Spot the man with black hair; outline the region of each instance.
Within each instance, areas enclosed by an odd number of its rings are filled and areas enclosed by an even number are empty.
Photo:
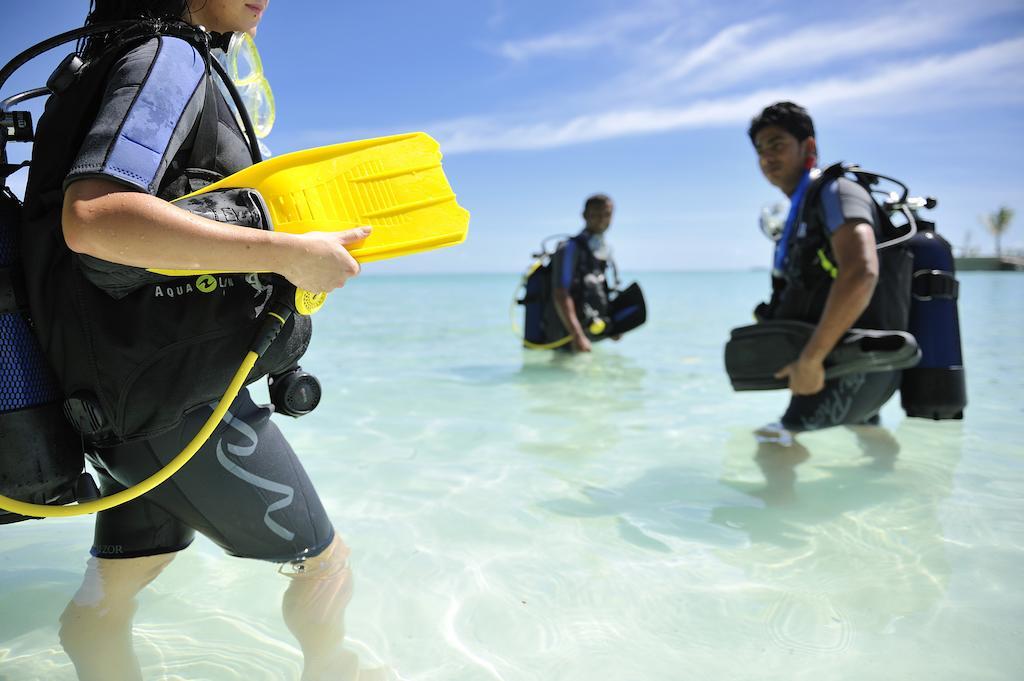
[[[876,232],[879,227],[875,205],[866,189],[843,176],[816,185],[818,151],[813,122],[806,109],[794,103],[783,101],[767,107],[752,121],[748,133],[756,150],[761,170],[769,182],[790,197],[791,209],[784,230],[776,245],[773,272],[773,293],[770,303],[759,305],[755,313],[759,321],[774,319],[799,320],[817,325],[797,360],[780,368],[775,377],[787,379],[793,397],[780,425],[790,432],[813,430],[843,424],[877,423],[877,413],[898,387],[900,372],[856,373],[826,382],[823,361],[850,327],[882,329],[905,328],[906,319],[887,311],[901,292],[893,290],[892,277],[881,277]]]

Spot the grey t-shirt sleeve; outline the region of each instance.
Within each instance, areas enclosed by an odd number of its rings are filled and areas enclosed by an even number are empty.
[[[833,233],[844,223],[855,220],[866,223],[874,227],[876,222],[874,204],[866,189],[855,182],[844,177],[842,177],[824,186],[820,194],[820,203],[825,224],[829,234]]]
[[[88,177],[103,177],[155,195],[167,168],[198,120],[205,97],[205,62],[193,46],[180,38],[160,36],[134,48],[117,61],[111,72],[99,111],[65,180],[65,188],[76,180]]]

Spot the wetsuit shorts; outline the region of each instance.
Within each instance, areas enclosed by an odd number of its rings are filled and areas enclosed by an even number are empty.
[[[103,558],[128,558],[176,552],[190,545],[197,530],[232,555],[278,562],[317,555],[333,538],[333,529],[318,496],[290,445],[270,418],[273,408],[256,405],[244,389],[204,446],[178,473],[142,497],[98,514],[92,555]],[[102,449],[89,456],[98,474],[102,494],[114,494],[149,477],[176,456],[191,440],[212,413],[213,405],[192,410],[177,429],[153,438]]]
[[[822,429],[838,425],[862,425],[876,422],[877,413],[893,395],[900,384],[901,372],[858,373],[827,381],[823,390],[817,394],[793,396],[789,406],[781,421],[786,429],[796,432]]]

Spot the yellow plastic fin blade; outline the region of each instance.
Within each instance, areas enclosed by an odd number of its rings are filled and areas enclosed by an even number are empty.
[[[269,210],[275,231],[298,233],[314,231],[339,231],[366,225],[373,227],[371,235],[350,253],[361,263],[408,255],[460,243],[466,239],[470,214],[457,203],[456,197],[443,171],[439,144],[426,133],[417,132],[320,147],[274,157],[238,172],[187,196],[194,196],[226,187],[248,187],[259,191]]]

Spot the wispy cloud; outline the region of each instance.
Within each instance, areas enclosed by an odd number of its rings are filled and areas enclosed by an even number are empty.
[[[631,96],[663,101],[695,95],[785,83],[819,74],[826,67],[840,74],[851,74],[865,68],[878,66],[899,57],[927,52],[942,54],[963,37],[967,28],[983,20],[1016,9],[1008,0],[991,0],[981,5],[959,4],[939,9],[931,5],[923,6],[912,0],[889,8],[882,14],[865,11],[863,19],[834,19],[799,25],[792,17],[767,15],[753,21],[733,22],[697,44],[667,42],[639,47],[635,65],[615,80],[614,88]]]
[[[816,24],[785,33],[782,37],[762,43],[739,39],[748,37],[751,25],[743,25],[733,28],[746,29],[733,35],[726,31],[722,35],[727,35],[715,51],[715,61],[700,74],[692,74],[693,68],[675,70],[668,75],[674,80],[695,76],[683,85],[690,92],[719,90],[732,85],[746,83],[767,75],[802,73],[823,66],[843,62],[847,68],[857,59],[867,57],[884,58],[925,46],[940,44],[956,31],[964,19],[956,13],[933,13],[924,16],[902,15],[879,17],[862,24],[838,23]],[[689,54],[680,64],[689,65],[691,58]]]
[[[763,27],[769,22],[762,20],[729,26],[719,32],[706,42],[687,52],[673,59],[665,59],[671,63],[663,72],[650,80],[658,84],[676,81],[687,76],[698,69],[719,63],[723,59],[731,57],[744,48],[745,40],[758,29]]]
[[[663,24],[675,13],[671,8],[661,4],[643,6],[627,12],[601,18],[576,28],[523,39],[505,41],[498,46],[497,52],[508,59],[516,61],[525,61],[536,57],[585,52],[593,49],[618,43],[631,33]]]
[[[1021,67],[1024,50],[1024,36],[954,54],[891,64],[862,77],[843,77],[820,79],[798,87],[760,89],[745,94],[714,97],[676,107],[636,108],[576,116],[563,121],[545,121],[514,124],[497,118],[466,118],[439,124],[428,129],[441,138],[447,153],[478,151],[550,148],[619,137],[680,129],[743,123],[767,103],[786,98],[795,99],[819,112],[847,112],[862,115],[890,114],[904,107],[959,105],[980,97],[1024,99],[1024,71]]]
[[[767,103],[788,97],[812,107],[815,114],[838,108],[872,116],[896,112],[907,102],[934,108],[972,105],[980,96],[1003,100],[1023,91],[1024,45],[1005,30],[1014,26],[1020,35],[1021,15],[1020,0],[994,0],[966,5],[918,0],[868,2],[867,9],[845,19],[830,11],[825,19],[801,21],[800,17],[742,12],[743,18],[730,20],[738,11],[733,7],[663,0],[642,0],[632,11],[585,20],[579,27],[500,44],[496,49],[501,55],[524,65],[525,85],[507,90],[508,100],[494,101],[497,112],[445,120],[432,125],[414,124],[443,138],[446,152],[548,148],[679,129],[744,123]],[[535,63],[570,53],[580,53],[614,45],[614,57],[578,73],[580,82],[562,83],[552,80],[550,64]],[[337,138],[339,134],[310,132],[310,142]],[[1001,35],[1003,42],[984,44],[985,35]],[[1013,21],[996,26],[1003,13]]]

